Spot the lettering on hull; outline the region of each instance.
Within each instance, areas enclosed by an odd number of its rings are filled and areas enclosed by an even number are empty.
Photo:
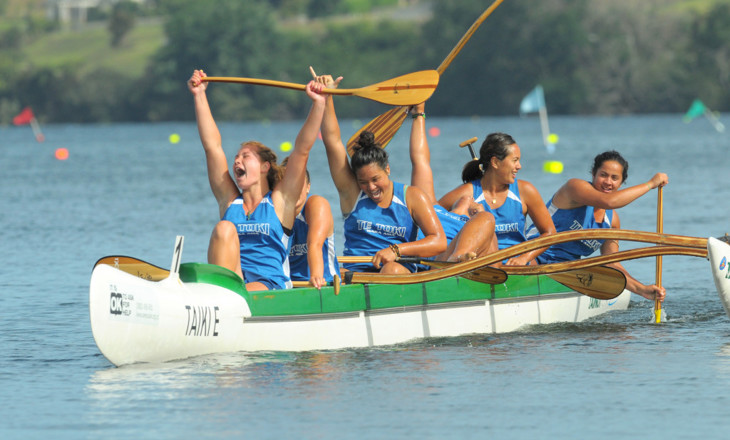
[[[218,329],[219,319],[218,314],[219,310],[219,306],[206,306],[184,305],[187,312],[187,322],[185,330],[185,336],[218,336]]]

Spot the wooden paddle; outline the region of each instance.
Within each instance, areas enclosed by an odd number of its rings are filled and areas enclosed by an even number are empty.
[[[459,146],[461,148],[468,147],[468,149],[472,158],[472,160],[478,160],[477,156],[472,146],[472,144],[478,140],[478,138],[477,137],[473,137],[460,143]]]
[[[499,269],[486,266],[477,268],[469,272],[475,272],[470,276],[474,280],[489,284],[501,284],[505,282],[507,278],[505,272]],[[459,264],[452,262],[438,262],[418,257],[403,256],[397,259],[398,262],[406,263],[427,265],[441,268]],[[373,256],[338,256],[337,258],[339,263],[372,263]],[[405,278],[404,282],[397,282],[393,284],[409,284],[416,281],[409,281]],[[398,277],[408,277],[413,275],[398,275]],[[360,274],[357,272],[347,272],[350,274]],[[349,275],[344,275],[346,281]],[[468,276],[462,274],[466,278],[471,278]],[[362,281],[357,281],[358,277],[355,282],[364,282]]]
[[[663,190],[662,186],[658,186],[657,220],[657,233],[663,233]],[[656,285],[661,289],[662,277],[662,256],[656,256]],[[654,311],[654,317],[655,323],[661,323],[663,311],[661,301],[655,298]]]
[[[599,266],[556,273],[549,273],[545,275],[579,293],[598,299],[613,299],[624,291],[626,284],[626,279],[623,273],[616,269]],[[474,270],[461,275],[465,278],[489,284],[501,284],[500,280],[495,277],[496,272],[489,267]],[[427,260],[416,257],[402,257],[397,261],[426,265],[437,268],[447,267],[459,263]],[[342,263],[360,263],[372,261],[372,257],[358,257],[338,256],[338,261]],[[518,267],[515,271],[515,266],[503,266],[498,269],[508,275],[520,272]]]
[[[324,88],[323,93],[335,95],[352,95],[391,105],[399,105],[403,106],[414,105],[426,101],[433,93],[439,83],[439,74],[434,70],[425,70],[404,75],[365,87],[354,89],[334,89]],[[240,77],[204,77],[201,81],[214,82],[223,82],[262,85],[298,90],[305,90],[307,85],[271,80]]]
[[[373,132],[376,142],[384,149],[401,126],[407,115],[407,108],[397,107],[377,117],[364,126],[353,135],[347,142],[347,148],[348,154],[352,155],[352,148],[356,143],[361,132],[365,130]],[[495,0],[477,19],[470,27],[436,70],[440,76],[451,63],[476,31],[485,19],[501,4],[503,0]]]
[[[707,258],[707,249],[678,246],[655,246],[646,248],[627,250],[608,255],[587,258],[573,261],[531,266],[510,266],[511,274],[528,275],[544,275],[572,270],[605,265],[615,262],[661,255],[683,255]],[[407,284],[434,281],[453,276],[462,276],[467,273],[481,268],[488,264],[492,264],[495,256],[499,256],[496,261],[500,261],[513,253],[505,253],[509,248],[486,256],[459,263],[446,267],[413,274],[399,275],[353,272],[346,272],[343,278],[346,283],[397,284]],[[523,252],[513,254],[518,255]]]
[[[543,274],[554,280],[579,293],[598,299],[613,299],[619,295],[624,291],[626,284],[626,279],[624,274],[617,269],[599,266],[552,273]],[[520,274],[520,266],[501,266],[500,269],[504,271],[507,275],[516,275]],[[466,273],[463,277],[477,281],[482,281],[481,268],[474,271]],[[437,262],[432,266],[437,267],[443,267],[444,262]]]
[[[168,277],[170,273],[170,271],[141,260],[132,257],[124,256],[108,256],[100,259],[95,263],[94,267],[101,264],[109,265],[130,274],[144,279],[150,281],[159,281]]]

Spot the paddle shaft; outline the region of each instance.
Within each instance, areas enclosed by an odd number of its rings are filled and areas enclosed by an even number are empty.
[[[353,145],[355,144],[361,132],[366,130],[371,132],[375,135],[375,139],[384,149],[394,136],[406,118],[407,108],[401,108],[397,107],[377,117],[357,131],[347,142],[347,151],[351,154]],[[470,27],[438,67],[436,70],[440,76],[451,63],[458,54],[487,17],[504,1],[502,0],[495,0],[477,19]]]
[[[663,231],[663,187],[659,185],[658,190],[657,215],[657,233],[662,235]],[[656,258],[656,280],[655,284],[660,289],[662,285],[662,256],[658,255]],[[659,299],[655,299],[655,305],[654,309],[655,315],[655,323],[661,323],[662,304]]]

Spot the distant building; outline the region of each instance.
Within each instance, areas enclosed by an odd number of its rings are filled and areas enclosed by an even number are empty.
[[[100,8],[109,7],[122,0],[46,0],[46,13],[48,18],[62,23],[71,24],[85,23],[87,19],[88,10],[92,8]],[[146,2],[146,0],[128,0],[141,4]]]

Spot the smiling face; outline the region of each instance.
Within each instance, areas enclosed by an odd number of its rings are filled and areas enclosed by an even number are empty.
[[[389,202],[392,195],[392,183],[389,178],[389,174],[390,170],[388,166],[384,169],[374,162],[359,168],[356,173],[356,179],[361,190],[372,200],[377,204],[379,204],[385,201]]]
[[[595,189],[602,192],[609,193],[617,190],[623,182],[623,176],[624,168],[619,162],[612,160],[605,160],[600,166],[593,175],[593,185]]]
[[[500,177],[502,181],[508,184],[514,183],[518,172],[521,168],[520,160],[521,156],[520,148],[517,144],[513,144],[509,147],[510,152],[504,159],[500,160],[495,157],[492,158],[492,165],[496,174]]]
[[[239,189],[244,190],[248,189],[253,185],[262,182],[266,182],[266,175],[270,166],[269,162],[262,162],[255,147],[245,143],[239,150],[234,159],[233,170],[234,180]]]

